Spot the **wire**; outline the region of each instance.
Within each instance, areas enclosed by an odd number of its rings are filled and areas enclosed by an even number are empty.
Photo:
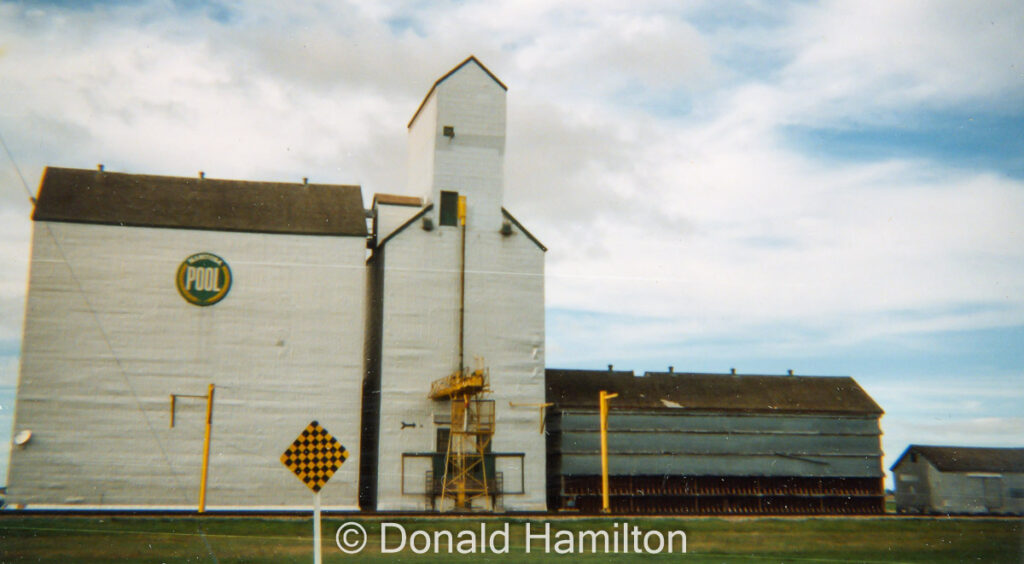
[[[132,396],[133,400],[169,469],[177,489],[182,490],[182,495],[187,499],[179,482],[179,478],[160,438],[143,408],[136,389],[132,384],[125,370],[120,357],[115,350],[96,310],[91,303],[60,242],[48,222],[42,222],[58,250],[77,290],[94,320],[97,328],[107,349],[110,353],[116,366],[118,373],[122,378]]]
[[[54,243],[62,262],[66,267],[78,293],[82,298],[87,308],[94,320],[101,336],[116,365],[119,374],[125,382],[142,417],[150,431],[161,454],[167,464],[175,484],[176,489],[181,489],[178,480],[178,476],[175,472],[169,457],[143,408],[137,392],[128,377],[120,358],[117,354],[101,321],[99,315],[88,298],[63,246],[48,222],[41,222]],[[34,205],[36,201],[6,141],[0,132],[0,142],[16,172],[29,199]]]
[[[61,243],[48,222],[42,222],[46,229],[68,271],[78,293],[81,297],[92,316],[105,345],[114,361],[118,372],[128,389],[140,414],[169,470],[175,489],[179,491],[187,503],[188,498],[180,482],[180,477],[176,472],[168,454],[153,425],[142,406],[140,398],[111,342],[98,313],[90,301]],[[33,206],[37,203],[24,176],[2,134],[0,134],[0,144],[4,149],[21,182],[23,188]],[[217,559],[202,527],[197,520],[197,530],[213,562],[218,563]]]
[[[1,132],[0,135],[0,145],[1,143],[12,165],[20,178],[22,185],[31,203],[34,205],[36,201],[19,167]]]

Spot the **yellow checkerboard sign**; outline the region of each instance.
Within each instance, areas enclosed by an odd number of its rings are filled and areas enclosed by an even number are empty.
[[[318,492],[327,482],[348,457],[349,453],[333,436],[316,421],[312,421],[281,456],[282,463],[287,467],[314,492]]]

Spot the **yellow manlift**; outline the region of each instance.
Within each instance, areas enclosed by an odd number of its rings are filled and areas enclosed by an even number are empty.
[[[469,370],[464,365],[466,218],[466,201],[464,195],[458,199],[458,218],[461,229],[461,240],[459,331],[458,350],[459,368],[448,376],[432,382],[428,398],[437,401],[449,400],[451,405],[450,431],[442,482],[440,507],[444,510],[448,499],[453,500],[453,507],[456,511],[473,509],[473,499],[493,497],[496,491],[495,484],[489,482],[485,456],[489,449],[495,426],[494,402],[481,398],[490,392],[488,370],[484,368],[482,359],[477,359],[477,369]]]
[[[451,404],[451,424],[441,491],[441,509],[446,508],[446,500],[451,499],[455,510],[470,510],[474,499],[493,497],[496,488],[488,479],[489,470],[486,466],[486,457],[495,429],[494,402],[480,398],[491,391],[488,386],[488,371],[480,367],[472,371],[466,370],[456,372],[432,383],[429,398],[435,400],[449,400]]]

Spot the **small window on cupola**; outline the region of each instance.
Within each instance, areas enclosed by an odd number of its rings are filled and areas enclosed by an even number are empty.
[[[458,200],[459,196],[457,192],[442,191],[441,195],[439,224],[443,226],[458,226]]]

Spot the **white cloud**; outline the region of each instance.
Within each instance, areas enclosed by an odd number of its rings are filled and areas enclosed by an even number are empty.
[[[783,72],[783,88],[787,93],[784,103],[792,107],[788,118],[804,123],[836,118],[846,121],[865,122],[880,120],[890,123],[908,108],[916,105],[934,109],[962,103],[982,103],[990,109],[1016,109],[1024,93],[1024,74],[1019,70],[1020,38],[1024,33],[1024,5],[1010,0],[962,3],[951,1],[860,2],[831,2],[809,5],[794,11],[794,19],[782,32],[794,56]]]
[[[728,144],[703,145],[692,140],[701,133],[682,132],[663,143],[637,150],[643,174],[608,174],[604,177],[638,184],[624,188],[634,197],[658,207],[659,213],[640,214],[607,200],[590,203],[592,207],[608,205],[618,212],[613,221],[589,224],[586,243],[606,250],[601,256],[553,252],[548,274],[560,285],[552,285],[548,296],[551,305],[647,315],[712,315],[751,320],[786,320],[908,309],[942,309],[943,305],[1002,304],[1021,322],[1024,275],[1024,234],[1018,222],[1024,215],[1024,196],[1018,182],[986,174],[951,174],[940,179],[921,179],[920,163],[899,162],[865,165],[823,166],[767,143],[738,150]],[[588,273],[588,278],[561,283],[562,273]],[[573,227],[559,228],[570,236],[557,242],[574,249]],[[554,185],[546,202],[560,209]],[[611,190],[597,181],[591,189],[599,194]]]
[[[5,4],[10,42],[0,63],[9,79],[1,89],[3,127],[17,129],[12,142],[33,179],[45,163],[88,167],[102,161],[113,170],[251,178],[299,178],[364,184],[366,191],[404,191],[402,125],[435,76],[478,46],[495,57],[489,63],[512,85],[508,204],[550,247],[550,305],[699,318],[793,319],[978,303],[1002,303],[1020,319],[1024,236],[1016,225],[1024,210],[1019,183],[984,173],[942,171],[942,164],[907,160],[862,164],[822,163],[786,147],[777,129],[798,120],[828,119],[838,103],[856,116],[878,103],[897,110],[926,99],[950,102],[1019,93],[1021,78],[1001,61],[1020,19],[992,15],[1017,8],[990,4],[973,11],[956,4],[837,3],[786,9],[791,21],[758,35],[788,57],[777,82],[727,83],[710,41],[744,43],[720,30],[707,35],[680,14],[656,5],[626,8],[511,3],[429,6],[409,15],[398,5],[294,7],[258,3],[240,10],[227,25],[192,13],[160,17],[161,4],[32,15]],[[684,90],[701,100],[700,111],[680,120],[665,120],[619,102],[629,87],[635,91]]]

